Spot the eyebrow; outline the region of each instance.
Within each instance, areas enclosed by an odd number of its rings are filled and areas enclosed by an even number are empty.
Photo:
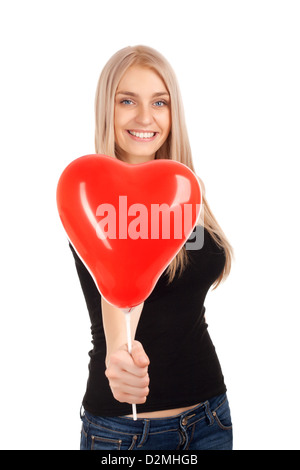
[[[115,94],[118,95],[120,95],[118,94],[134,97],[138,97],[138,94],[134,93],[135,92],[125,91],[119,91]],[[163,91],[161,92],[157,92],[152,95],[152,99],[153,98],[161,96],[169,96],[169,93],[167,91]]]

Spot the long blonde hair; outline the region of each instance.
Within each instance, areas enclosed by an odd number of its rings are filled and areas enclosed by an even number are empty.
[[[171,109],[171,131],[166,141],[156,154],[156,159],[162,158],[176,160],[186,165],[195,173],[185,120],[181,95],[175,73],[166,59],[157,51],[147,46],[135,46],[122,49],[115,53],[109,60],[103,69],[98,82],[95,99],[95,149],[97,154],[104,154],[118,158],[115,145],[114,122],[114,114],[115,96],[118,85],[122,77],[128,68],[134,65],[146,67],[155,71],[164,82],[170,95]],[[232,249],[209,207],[205,195],[204,184],[200,181],[202,196],[201,223],[209,232],[217,244],[224,249],[226,257],[225,266],[221,274],[214,284],[214,288],[218,286],[222,280],[228,276],[231,267]],[[180,275],[188,262],[187,251],[183,247],[169,266],[167,271],[170,283],[173,280],[177,271]]]

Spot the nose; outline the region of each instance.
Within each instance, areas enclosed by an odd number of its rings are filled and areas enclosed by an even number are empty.
[[[145,125],[148,125],[152,123],[153,122],[153,118],[152,111],[147,105],[140,105],[137,110],[136,119],[137,123]]]

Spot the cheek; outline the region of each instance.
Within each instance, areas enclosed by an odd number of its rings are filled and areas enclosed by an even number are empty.
[[[121,109],[117,106],[114,110],[114,120],[115,128],[120,128],[124,120],[124,116]]]
[[[168,135],[171,129],[171,115],[169,111],[165,116],[162,117],[162,127]]]
[[[122,133],[122,120],[121,120],[119,115],[116,115],[114,121],[114,128],[115,136],[116,140],[121,137]]]
[[[170,133],[171,129],[171,124],[169,120],[166,120],[164,123],[163,127],[164,133],[163,131],[164,137],[166,140],[167,138]]]

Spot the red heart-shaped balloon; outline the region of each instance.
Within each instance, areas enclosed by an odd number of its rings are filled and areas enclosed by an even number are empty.
[[[102,296],[111,304],[128,311],[143,302],[150,294],[160,276],[190,236],[198,218],[201,206],[201,192],[199,183],[195,175],[186,165],[170,160],[159,160],[133,165],[105,155],[86,155],[75,160],[66,167],[59,180],[57,188],[57,204],[60,217],[69,239],[78,254],[92,275]]]

